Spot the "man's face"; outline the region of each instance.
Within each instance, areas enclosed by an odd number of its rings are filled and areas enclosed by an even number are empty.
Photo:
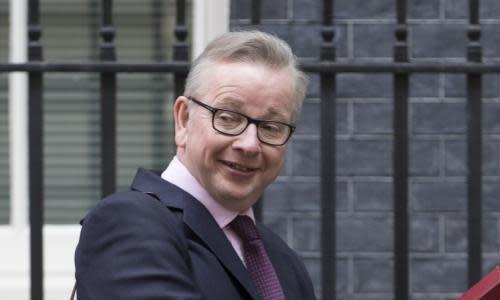
[[[280,146],[273,146],[261,143],[258,139],[256,125],[250,124],[242,134],[237,136],[228,136],[215,131],[212,126],[212,113],[206,109],[193,103],[184,97],[179,97],[176,102],[175,110],[176,118],[176,143],[178,148],[177,155],[203,187],[223,206],[234,211],[244,211],[254,204],[267,186],[274,181],[283,165],[286,145]],[[216,64],[205,79],[204,87],[199,95],[189,95],[210,106],[235,111],[257,119],[291,123],[293,107],[293,94],[294,88],[292,78],[287,70],[279,71],[271,70],[264,66],[241,63]]]

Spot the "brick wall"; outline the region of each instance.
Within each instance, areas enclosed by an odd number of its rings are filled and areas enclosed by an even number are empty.
[[[410,107],[410,272],[410,288],[413,299],[438,300],[455,299],[467,286],[466,188],[465,135],[466,126],[465,101],[465,76],[446,74],[417,74],[411,76]],[[393,300],[393,277],[392,150],[392,76],[381,74],[342,74],[337,77],[337,252],[337,289],[338,299]],[[289,146],[286,165],[281,175],[265,194],[264,220],[302,255],[314,281],[317,293],[321,295],[320,276],[320,208],[319,76],[311,74],[311,85],[296,134]],[[335,0],[337,56],[339,60],[376,61],[391,60],[394,42],[395,0]],[[408,4],[410,57],[415,61],[463,60],[467,43],[466,33],[468,10],[467,0],[409,0]],[[484,76],[483,143],[483,187],[484,207],[483,243],[484,273],[500,262],[500,91],[498,74]],[[290,43],[295,53],[303,59],[318,59],[321,40],[321,0],[263,0],[262,23],[258,28],[278,35]],[[481,5],[482,41],[485,60],[500,59],[500,0],[482,0]],[[231,29],[250,29],[250,0],[233,0],[231,8]]]

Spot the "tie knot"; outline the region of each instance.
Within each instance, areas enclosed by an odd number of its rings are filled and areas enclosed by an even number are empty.
[[[253,221],[250,217],[242,215],[238,215],[230,224],[231,227],[237,235],[241,238],[243,242],[249,242],[255,240],[260,239],[259,235],[258,234],[257,229]]]

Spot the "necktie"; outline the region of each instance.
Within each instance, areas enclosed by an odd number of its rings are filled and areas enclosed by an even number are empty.
[[[239,215],[231,223],[231,227],[234,231],[242,240],[243,244],[244,258],[247,268],[254,283],[265,300],[284,300],[285,298],[278,278],[270,260],[266,252],[262,241],[258,233],[255,225],[250,217]]]

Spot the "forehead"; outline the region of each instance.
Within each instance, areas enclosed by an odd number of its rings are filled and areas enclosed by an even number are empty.
[[[221,64],[217,64],[207,73],[205,84],[206,89],[204,95],[208,97],[207,101],[212,105],[244,112],[251,112],[260,114],[256,117],[280,115],[287,119],[291,115],[294,108],[294,84],[291,72],[287,69],[275,70],[262,65],[254,65],[246,63],[225,63]]]

